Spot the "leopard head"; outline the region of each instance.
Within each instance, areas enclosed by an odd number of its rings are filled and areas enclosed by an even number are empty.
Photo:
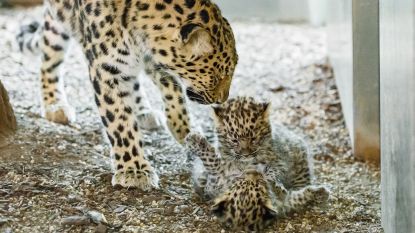
[[[223,17],[217,5],[207,0],[172,0],[161,3],[154,3],[154,1],[148,1],[150,5],[158,5],[159,11],[155,12],[154,18],[147,18],[141,23],[145,25],[144,33],[151,54],[152,60],[157,67],[165,70],[181,79],[186,87],[186,92],[189,98],[202,104],[221,103],[227,100],[232,79],[238,58],[235,46],[235,39],[230,25],[227,20]]]
[[[252,97],[240,97],[231,99],[221,105],[213,107],[213,114],[216,132],[221,149],[225,152],[223,156],[230,156],[239,159],[252,159],[261,149],[265,149],[266,145],[270,145],[272,137],[271,134],[271,126],[269,120],[269,114],[270,104],[267,102],[263,103],[255,101]]]
[[[212,212],[216,215],[218,219],[225,227],[237,230],[244,230],[248,232],[258,232],[262,230],[276,218],[277,213],[272,204],[272,199],[269,192],[269,188],[262,174],[254,170],[248,170],[222,195],[215,199],[214,205],[212,207]]]

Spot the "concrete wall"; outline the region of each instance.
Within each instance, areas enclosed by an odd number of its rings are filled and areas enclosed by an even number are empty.
[[[342,104],[343,111],[347,126],[349,130],[352,143],[354,142],[353,93],[353,50],[352,17],[352,0],[336,0],[329,3],[327,32],[328,36],[328,50],[331,64],[332,64],[335,74],[336,82],[339,89],[339,92]]]
[[[379,4],[378,0],[353,0],[352,6],[353,48],[353,115],[354,152],[356,156],[365,160],[374,162],[380,164],[380,99],[379,58]]]
[[[381,117],[382,165],[382,224],[386,233],[404,233],[415,232],[415,91],[415,53],[415,22],[415,5],[414,0],[380,0],[380,65]]]
[[[307,0],[255,0],[257,1],[249,0],[212,0],[219,5],[223,12],[225,16],[231,19],[243,19],[258,18],[262,20],[271,21],[298,22],[303,22],[308,20],[308,7]]]
[[[376,163],[380,163],[380,130],[379,89],[379,7],[378,0],[339,0],[328,2],[329,9],[328,22],[328,49],[331,62],[333,66],[337,84],[342,102],[343,111],[351,139],[354,152],[354,155],[362,159]]]

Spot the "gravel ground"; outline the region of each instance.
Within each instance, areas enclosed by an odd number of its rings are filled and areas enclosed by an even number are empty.
[[[9,232],[213,232],[227,232],[218,225],[209,211],[209,206],[192,193],[189,170],[182,148],[165,131],[155,132],[145,132],[146,152],[161,176],[161,189],[149,192],[114,188],[110,185],[109,147],[104,137],[92,96],[92,88],[88,81],[86,65],[78,47],[73,45],[63,71],[70,103],[76,108],[78,121],[69,127],[48,122],[39,116],[40,109],[38,76],[39,62],[35,59],[22,56],[16,49],[14,38],[18,25],[40,14],[40,8],[29,10],[0,9],[0,78],[8,90],[18,119],[20,131],[5,145],[0,146],[0,231]],[[258,22],[233,22],[233,27],[236,35],[240,60],[230,95],[249,95],[271,100],[273,105],[272,119],[305,136],[312,146],[315,154],[315,173],[317,182],[327,184],[332,193],[328,205],[278,219],[268,232],[382,232],[380,224],[380,178],[379,169],[357,161],[353,158],[336,86],[327,57],[324,29],[293,25],[266,24]],[[193,125],[212,135],[211,120],[206,112],[209,107],[192,104]],[[149,95],[157,92],[150,82],[144,79]],[[152,105],[161,110],[162,106],[158,94]]]

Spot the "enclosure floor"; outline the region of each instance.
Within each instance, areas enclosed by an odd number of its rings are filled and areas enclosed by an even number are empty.
[[[182,148],[163,129],[159,132],[145,132],[146,153],[161,176],[161,188],[150,192],[113,188],[110,183],[111,176],[108,144],[102,134],[102,129],[94,102],[85,62],[77,46],[73,46],[64,67],[65,86],[70,102],[76,109],[78,119],[75,125],[64,126],[51,123],[41,118],[38,79],[39,63],[36,59],[24,57],[17,50],[13,38],[20,24],[40,14],[41,9],[34,10],[0,10],[0,78],[8,90],[19,122],[19,131],[8,143],[0,148],[0,231],[12,232],[94,232],[98,226],[93,223],[76,226],[65,226],[60,222],[68,216],[81,216],[92,209],[102,213],[108,221],[107,232],[226,232],[209,212],[209,204],[201,202],[192,192],[189,170]],[[234,22],[233,27],[236,35],[240,61],[234,79],[231,95],[250,95],[273,101],[272,121],[281,123],[298,133],[305,135],[315,154],[315,170],[316,182],[328,185],[331,190],[331,198],[326,206],[314,208],[279,219],[269,228],[269,232],[382,232],[380,224],[380,177],[378,169],[357,161],[353,158],[335,83],[327,58],[324,29],[304,26]],[[202,128],[208,135],[212,136],[211,121],[208,115],[209,107],[191,104],[193,126]],[[162,110],[159,94],[149,81],[145,79],[145,85],[156,109]]]

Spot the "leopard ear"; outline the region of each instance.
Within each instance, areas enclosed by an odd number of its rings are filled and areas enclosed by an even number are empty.
[[[263,216],[263,218],[265,221],[269,221],[274,219],[276,218],[278,214],[276,210],[275,210],[270,202],[269,202],[265,204],[264,203],[265,212]]]
[[[223,117],[223,113],[224,109],[221,106],[217,105],[219,106],[212,106],[212,107],[214,114],[215,118],[219,118],[219,119]]]
[[[225,214],[225,209],[227,201],[227,199],[221,199],[216,201],[215,202],[215,203],[211,208],[212,213],[219,218],[223,217]]]
[[[180,38],[185,47],[190,53],[196,57],[206,54],[213,53],[213,47],[211,41],[211,37],[209,32],[198,24],[192,23],[187,23],[180,28]]]

